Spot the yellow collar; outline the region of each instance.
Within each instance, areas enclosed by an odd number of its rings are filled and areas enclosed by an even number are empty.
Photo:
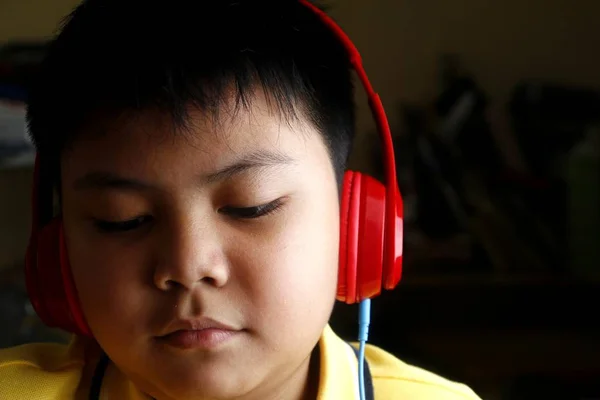
[[[320,364],[320,380],[317,400],[350,399],[358,399],[358,362],[354,353],[347,343],[337,336],[328,324],[324,330],[319,343],[321,357]]]

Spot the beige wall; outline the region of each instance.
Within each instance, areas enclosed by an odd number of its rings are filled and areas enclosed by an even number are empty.
[[[76,6],[81,1],[75,0],[2,0],[0,3],[0,42],[17,38],[24,39],[35,39],[50,36],[55,32],[58,22]]]
[[[441,52],[457,53],[483,86],[497,107],[501,107],[505,102],[513,85],[522,78],[536,78],[568,83],[600,86],[600,57],[594,42],[600,38],[600,0],[377,0],[332,0],[332,14],[337,18],[360,49],[373,84],[379,91],[387,109],[392,125],[398,123],[397,108],[400,101],[429,102],[436,93],[436,63]],[[57,22],[78,2],[74,0],[2,0],[0,4],[0,41],[15,38],[34,38],[52,35]],[[0,173],[0,265],[18,258],[24,246],[22,226],[26,226],[27,214],[23,205],[28,202],[26,185],[29,174],[22,172]],[[370,118],[361,101],[359,126],[361,134],[370,128]],[[369,158],[358,154],[352,165],[369,170]],[[360,148],[368,149],[372,143],[371,136],[362,135]]]
[[[395,109],[399,100],[428,101],[436,94],[436,64],[440,53],[449,52],[458,53],[495,101],[503,103],[513,85],[521,78],[538,78],[580,84],[600,85],[600,55],[595,44],[600,35],[600,2],[593,0],[400,0],[329,0],[333,13],[360,49],[370,76],[388,108],[391,120],[396,121]],[[2,0],[0,4],[0,42],[8,39],[45,37],[53,33],[59,20],[77,4],[78,0]]]

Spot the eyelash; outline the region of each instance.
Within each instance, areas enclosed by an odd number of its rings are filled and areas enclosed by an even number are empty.
[[[124,221],[120,221],[112,222],[114,221],[95,220],[94,222],[97,229],[104,233],[117,233],[131,231],[138,228],[144,224],[151,221],[152,218],[148,216],[142,216],[130,220]]]
[[[246,220],[255,219],[266,216],[275,212],[282,206],[283,202],[279,199],[269,203],[257,206],[241,208],[231,207],[224,207],[219,210],[220,213],[226,214],[238,219]],[[126,221],[114,221],[95,220],[95,225],[101,232],[108,233],[118,233],[132,231],[151,221],[153,217],[149,216],[142,216]]]
[[[269,203],[257,206],[251,207],[242,208],[230,207],[225,207],[219,210],[219,212],[241,219],[255,219],[266,216],[273,213],[279,209],[282,205],[282,200],[278,199]]]

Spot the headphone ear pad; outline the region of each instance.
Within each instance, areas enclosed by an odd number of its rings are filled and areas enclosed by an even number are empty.
[[[28,296],[31,303],[39,318],[48,326],[54,326],[48,312],[44,298],[44,286],[40,285],[41,281],[38,271],[38,251],[40,247],[39,244],[39,233],[32,233],[30,237],[26,253],[25,264],[25,279]],[[47,253],[40,256],[50,258],[51,256]]]
[[[68,260],[62,222],[59,218],[56,218],[39,230],[30,240],[26,261],[26,277],[27,287],[32,304],[38,315],[45,324],[51,327],[57,327],[69,332],[77,334],[91,336],[91,332],[85,321],[78,300]]]
[[[380,182],[367,174],[359,174],[361,182],[360,186],[359,205],[356,215],[358,222],[358,231],[357,252],[358,256],[357,265],[357,290],[355,302],[374,297],[381,293],[383,284],[384,256],[385,223],[386,207],[386,187]]]
[[[353,171],[347,171],[345,175],[342,193],[340,223],[340,248],[337,299],[348,304],[352,304],[375,296],[381,292],[383,268],[383,254],[385,211],[385,186],[370,176]]]
[[[360,192],[360,182],[357,183],[355,172],[350,170],[345,172],[343,183],[340,210],[340,233],[339,256],[337,299],[343,302],[352,303],[356,295],[356,268],[357,262],[358,220],[355,215],[359,197],[355,195]]]

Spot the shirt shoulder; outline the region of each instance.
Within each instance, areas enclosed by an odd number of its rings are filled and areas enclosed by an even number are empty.
[[[463,384],[451,381],[428,371],[406,363],[380,348],[370,345],[366,345],[365,354],[371,372],[375,394],[375,399],[382,400],[404,399],[409,398],[415,400],[481,400],[469,387]]]
[[[34,400],[49,399],[74,399],[80,382],[85,363],[83,345],[74,340],[70,345],[43,343],[27,344],[9,348],[0,349],[0,399],[6,400],[29,399]]]

